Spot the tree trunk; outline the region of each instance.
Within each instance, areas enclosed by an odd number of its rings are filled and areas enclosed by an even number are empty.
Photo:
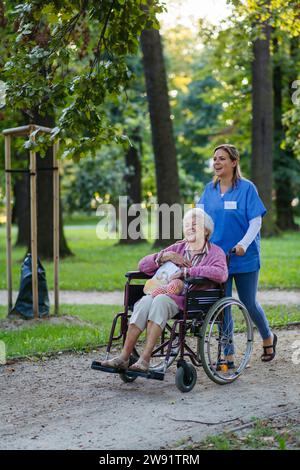
[[[38,256],[42,258],[49,259],[53,259],[53,175],[52,171],[38,171],[37,184],[37,230]],[[60,202],[59,224],[60,226],[59,234],[60,256],[63,257],[72,255],[72,253],[68,246],[64,235],[62,217],[62,207]],[[51,146],[43,158],[39,155],[37,155],[37,169],[52,168],[53,166],[53,150]],[[36,114],[35,119],[37,124],[43,125],[46,127],[54,127],[54,121],[52,117],[42,117]]]
[[[298,225],[294,221],[294,216],[291,202],[294,197],[291,178],[291,173],[293,169],[294,154],[289,149],[281,150],[281,144],[285,136],[284,129],[282,123],[283,108],[282,99],[282,90],[283,86],[282,73],[278,42],[276,36],[273,41],[276,62],[273,69],[274,103],[274,137],[275,149],[274,153],[275,157],[274,162],[275,187],[276,191],[276,223],[279,229],[284,230],[293,230],[298,229]],[[290,85],[298,75],[292,75]],[[293,52],[291,49],[291,55],[293,58]]]
[[[53,180],[51,171],[38,171],[37,182],[37,212],[38,256],[42,258],[49,259],[53,259]],[[30,209],[29,186],[28,175],[23,175],[25,176],[18,180],[14,186],[15,194],[15,202],[16,206],[15,211],[18,230],[17,244],[21,244],[27,247],[28,252],[31,252],[30,233]],[[59,234],[60,242],[60,257],[72,255],[72,253],[68,246],[64,235],[62,219],[62,207],[60,202],[60,229]],[[52,148],[49,148],[44,159],[37,155],[37,169],[53,167],[53,153]],[[36,113],[34,123],[43,125],[47,127],[54,127],[54,123],[52,117],[42,118]]]
[[[130,146],[125,156],[126,168],[129,172],[124,175],[124,179],[126,187],[126,194],[128,198],[128,205],[127,205],[121,209],[121,233],[120,244],[134,244],[146,241],[142,236],[142,229],[141,225],[135,229],[136,233],[136,237],[132,237],[129,231],[130,224],[134,222],[135,219],[139,217],[140,213],[137,208],[137,215],[128,215],[128,210],[129,206],[136,204],[140,205],[142,197],[142,184],[141,179],[142,175],[141,166],[141,139],[139,129],[136,129],[131,139],[133,146]]]
[[[264,219],[263,228],[263,235],[269,236],[275,233],[275,225],[273,220],[272,199],[273,152],[273,106],[272,83],[272,73],[270,49],[271,26],[263,23],[262,28],[265,38],[260,38],[255,40],[253,45],[254,59],[252,65],[252,147],[251,173],[252,179],[255,184],[268,212]]]
[[[17,224],[18,228],[16,246],[24,246],[28,247],[28,245],[30,238],[30,190],[29,173],[21,173],[21,175],[17,177],[15,182],[13,191],[14,195],[13,218],[13,222]]]
[[[148,30],[144,30],[141,36],[141,43],[143,55],[143,63],[146,82],[146,86],[152,131],[152,139],[155,161],[156,175],[157,197],[158,205],[167,204],[169,208],[175,203],[180,204],[179,180],[175,145],[174,141],[168,93],[167,81],[161,39],[159,31],[152,29]],[[176,236],[175,230],[178,230],[178,220],[174,224],[174,220],[167,216],[166,219],[170,220],[170,230],[163,233],[162,214],[159,218],[158,236],[154,246],[166,246],[172,243],[180,237]]]

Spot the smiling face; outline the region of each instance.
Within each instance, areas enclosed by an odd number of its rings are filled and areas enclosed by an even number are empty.
[[[193,243],[197,242],[198,243],[196,244],[203,245],[205,238],[207,234],[207,230],[204,227],[204,217],[197,216],[197,217],[193,216],[189,216],[184,220],[183,225],[183,230],[185,239],[189,242]]]
[[[213,166],[215,173],[215,175],[219,178],[229,178],[233,176],[234,170],[237,164],[237,160],[231,160],[231,159],[228,153],[225,149],[221,148],[216,150],[213,157]]]

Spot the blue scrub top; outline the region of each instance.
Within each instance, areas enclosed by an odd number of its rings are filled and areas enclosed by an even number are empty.
[[[234,188],[230,188],[222,197],[219,181],[215,187],[213,182],[207,184],[203,193],[197,204],[197,206],[205,210],[213,219],[215,226],[213,234],[210,241],[221,247],[226,253],[242,240],[248,229],[250,220],[256,217],[265,215],[267,211],[259,196],[255,185],[250,181],[246,179],[237,180],[237,184]],[[253,272],[260,269],[260,236],[259,232],[255,239],[249,246],[244,256],[237,256],[233,254],[230,259],[229,274]]]

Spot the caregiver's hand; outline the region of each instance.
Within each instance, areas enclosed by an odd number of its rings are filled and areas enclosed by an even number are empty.
[[[237,245],[234,247],[236,251],[235,252],[236,255],[238,256],[242,256],[246,253],[245,252],[244,248],[240,245]]]
[[[190,267],[191,265],[192,264],[181,255],[175,252],[170,251],[163,254],[160,260],[161,263],[163,263],[167,261],[171,261],[175,264],[179,266],[186,267]]]

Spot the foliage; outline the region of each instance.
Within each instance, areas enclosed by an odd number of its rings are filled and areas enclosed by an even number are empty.
[[[83,159],[75,166],[67,161],[64,166],[64,176],[62,184],[62,198],[64,210],[68,213],[79,211],[89,212],[91,209],[95,209],[98,203],[107,202],[115,204],[119,195],[125,194],[123,175],[130,170],[125,167],[124,157],[118,146],[102,146],[101,150],[98,150],[95,157],[87,157]]]
[[[106,103],[108,99],[113,100],[118,107],[125,88],[129,85],[132,74],[126,64],[125,57],[137,52],[141,31],[146,27],[159,27],[155,15],[162,11],[163,7],[158,0],[154,0],[150,3],[145,0],[81,0],[55,1],[34,0],[19,4],[14,1],[6,1],[5,15],[8,32],[7,46],[11,52],[2,66],[1,78],[6,82],[6,99],[7,107],[26,111],[30,119],[34,118],[35,110],[42,116],[55,112],[57,124],[50,139],[60,138],[64,150],[63,157],[79,159],[103,145],[115,141],[121,142],[126,140],[121,126],[110,122],[106,114]],[[35,147],[40,152],[46,143],[38,139],[36,143],[28,142],[27,148]],[[78,71],[75,65],[79,58],[84,64],[84,68]]]

